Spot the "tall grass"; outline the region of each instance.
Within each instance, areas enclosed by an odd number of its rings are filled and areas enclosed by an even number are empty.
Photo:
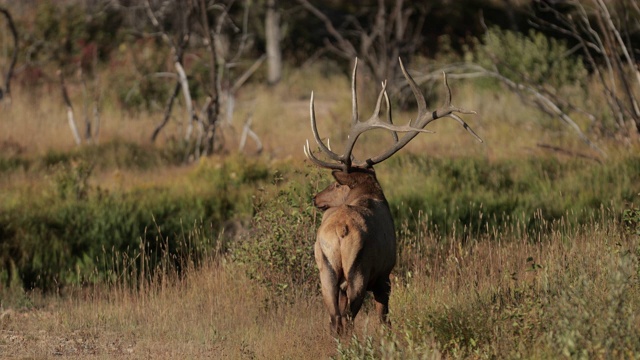
[[[36,307],[28,312],[4,312],[0,321],[0,344],[7,356],[50,356],[54,354],[69,356],[141,356],[151,354],[165,358],[203,357],[207,354],[236,358],[306,358],[314,356],[342,358],[561,358],[634,358],[640,354],[640,308],[640,240],[615,220],[601,224],[597,222],[568,227],[565,218],[548,223],[542,218],[540,230],[518,235],[490,226],[488,232],[479,237],[469,229],[456,234],[413,233],[404,225],[399,226],[399,263],[393,278],[390,304],[392,327],[387,330],[378,326],[371,304],[367,301],[352,333],[339,339],[331,338],[316,280],[291,276],[289,289],[274,289],[271,283],[253,280],[246,266],[262,264],[253,259],[240,262],[225,254],[217,236],[194,226],[180,245],[189,254],[180,261],[165,247],[154,248],[142,242],[136,255],[129,257],[114,253],[110,264],[112,276],[109,281],[83,287],[71,287],[67,297],[40,300],[33,294],[29,297]],[[310,244],[286,242],[270,249],[287,256],[301,250],[310,251]],[[296,211],[297,205],[274,199],[262,209]],[[265,275],[297,271],[274,261],[271,267],[260,267]],[[601,209],[601,218],[616,217],[609,210]],[[288,239],[262,239],[269,246]],[[279,226],[283,218],[260,220]],[[201,244],[208,244],[209,251],[200,251]],[[418,222],[421,228],[427,227],[424,219]],[[157,255],[161,261],[150,260]]]
[[[252,189],[269,178],[269,170],[254,160],[236,159],[217,164],[205,160],[184,177],[168,186],[145,184],[124,190],[103,188],[93,183],[93,171],[100,166],[100,162],[89,163],[84,151],[71,162],[65,156],[49,166],[44,166],[42,171],[51,175],[39,182],[40,190],[30,195],[18,188],[15,194],[8,194],[0,209],[0,231],[3,235],[0,257],[6,267],[2,270],[5,284],[17,276],[21,279],[24,287],[51,290],[67,285],[98,281],[110,269],[102,264],[101,258],[115,253],[133,257],[142,241],[153,248],[163,246],[176,257],[181,255],[180,243],[184,240],[189,229],[198,224],[200,230],[216,234],[228,226],[229,220],[242,221],[252,215]],[[130,151],[125,151],[126,155],[117,157],[126,164]],[[83,150],[92,153],[92,147]],[[139,148],[132,146],[134,153]],[[101,161],[109,162],[108,157]]]
[[[634,156],[618,159],[602,164],[595,164],[580,160],[562,160],[546,157],[533,157],[495,161],[479,158],[452,159],[448,158],[435,158],[417,155],[408,155],[395,157],[385,167],[380,177],[385,187],[395,219],[399,222],[408,222],[408,228],[415,230],[419,221],[439,233],[459,232],[463,230],[475,237],[488,232],[490,228],[499,232],[506,231],[517,225],[519,232],[539,231],[543,220],[549,222],[563,217],[568,224],[578,225],[606,219],[601,217],[600,207],[614,208],[621,212],[628,203],[638,202],[637,194],[640,188],[640,159]]]
[[[89,162],[96,147],[87,147],[73,154],[49,155],[30,166],[26,173],[47,174],[44,181],[38,181],[38,191],[26,190],[16,183],[13,194],[5,194],[0,211],[0,227],[3,235],[1,256],[5,264],[5,284],[18,275],[26,288],[52,289],[69,284],[83,283],[108,270],[97,260],[108,251],[131,255],[141,241],[165,243],[171,253],[179,253],[178,244],[194,223],[214,234],[226,229],[233,232],[248,226],[252,229],[250,238],[239,243],[235,253],[239,258],[266,259],[267,268],[255,267],[256,274],[264,278],[274,274],[274,262],[281,266],[291,258],[282,255],[299,240],[301,246],[313,241],[314,228],[319,220],[310,202],[311,196],[327,182],[327,174],[283,164],[270,168],[260,161],[241,157],[203,161],[170,184],[145,183],[127,188],[104,187],[95,181],[105,169],[133,167],[144,172],[146,168],[135,165],[138,158],[163,160],[154,152],[116,143],[100,145],[105,157]],[[498,233],[521,237],[543,232],[549,224],[562,218],[567,232],[579,225],[619,221],[625,206],[637,200],[636,194],[640,191],[640,161],[632,155],[602,164],[593,164],[578,160],[559,160],[551,158],[533,158],[517,161],[489,161],[478,158],[439,159],[404,154],[379,167],[378,173],[389,199],[394,218],[406,237],[429,234],[443,238],[465,234],[465,242]],[[305,249],[287,267],[312,266],[311,258]],[[415,248],[421,257],[432,250]],[[288,282],[279,280],[281,286],[292,286]],[[253,215],[254,223],[247,222]]]
[[[637,237],[627,237],[615,221],[603,226],[588,224],[567,232],[562,219],[548,226],[552,230],[531,238],[525,235],[521,238],[499,232],[471,242],[463,243],[464,233],[443,239],[431,236],[404,239],[400,257],[401,267],[409,265],[410,269],[396,277],[392,298],[394,330],[386,333],[369,331],[343,343],[339,349],[343,358],[349,358],[367,355],[374,357],[409,357],[436,356],[493,358],[557,358],[561,357],[592,358],[633,358],[640,353],[638,305],[640,297],[640,243]],[[417,241],[430,248],[429,256],[415,254],[406,244]]]

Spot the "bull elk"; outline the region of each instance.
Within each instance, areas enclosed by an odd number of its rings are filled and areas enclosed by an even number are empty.
[[[401,127],[393,124],[389,99],[386,90],[386,82],[383,82],[372,117],[365,121],[359,120],[356,92],[357,58],[352,75],[351,93],[352,97],[352,122],[344,154],[334,153],[322,140],[317,131],[313,92],[310,101],[310,115],[312,132],[319,148],[331,161],[320,160],[311,151],[308,140],[304,148],[305,156],[319,167],[331,169],[335,182],[317,194],[313,200],[316,207],[324,211],[314,247],[315,260],[320,274],[322,296],[330,317],[332,331],[339,334],[353,321],[360,309],[367,291],[373,292],[376,310],[382,323],[388,324],[388,305],[391,287],[389,276],[396,262],[396,239],[394,225],[388,203],[377,179],[373,166],[387,159],[406,145],[420,132],[431,132],[424,127],[436,119],[447,117],[455,119],[478,140],[483,142],[459,115],[476,113],[451,105],[451,91],[444,74],[444,83],[447,93],[444,106],[434,111],[428,111],[425,99],[415,82],[405,69],[400,59],[400,67],[416,99],[418,107],[417,117]],[[394,140],[393,145],[378,155],[362,161],[357,161],[351,153],[360,134],[373,129],[385,129],[390,131]],[[381,103],[384,98],[386,106],[386,122],[380,118]],[[406,133],[399,139],[398,132]]]

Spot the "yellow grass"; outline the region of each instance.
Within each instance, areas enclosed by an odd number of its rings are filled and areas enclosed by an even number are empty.
[[[346,139],[350,118],[350,85],[346,76],[319,77],[313,68],[304,68],[293,72],[280,84],[272,88],[261,85],[249,86],[241,91],[237,100],[232,123],[220,125],[227,149],[236,152],[245,121],[252,117],[252,127],[265,145],[265,152],[269,157],[303,159],[302,145],[305,139],[313,140],[309,125],[309,96],[314,90],[319,131],[324,138],[330,138],[333,146],[339,150]],[[403,151],[439,156],[481,155],[491,159],[544,153],[549,151],[537,147],[537,144],[546,144],[593,156],[598,155],[565,126],[559,124],[556,132],[545,131],[538,120],[546,116],[530,107],[522,106],[517,96],[505,91],[492,94],[478,93],[477,88],[465,82],[450,80],[454,104],[463,108],[476,110],[479,114],[462,116],[486,143],[480,144],[452,119],[438,120],[428,127],[437,134],[422,134]],[[28,154],[41,155],[52,149],[71,149],[75,146],[58,88],[50,84],[47,89],[34,94],[18,87],[14,91],[12,104],[4,106],[0,114],[0,148],[6,151],[16,151]],[[101,112],[101,129],[97,141],[104,142],[115,138],[147,144],[154,127],[163,119],[160,111],[154,113],[122,111],[107,105]],[[181,139],[184,135],[184,111],[179,103],[174,109],[172,120],[163,131],[157,142],[162,147],[167,139]],[[390,137],[381,131],[375,131],[364,135],[356,150],[356,155],[364,156],[379,151],[381,141],[390,143]],[[81,131],[84,121],[82,91],[71,87],[70,92],[74,103],[76,121]],[[374,99],[360,94],[360,116],[363,120],[372,114]],[[404,111],[394,110],[394,121],[401,124],[415,117],[415,110]],[[250,139],[246,151],[252,153],[255,147]],[[598,144],[606,149],[611,148],[604,139]],[[365,84],[361,79],[360,86],[374,86],[373,82]],[[430,108],[435,109],[441,103],[431,103]],[[441,84],[437,84],[439,94]]]
[[[543,359],[555,339],[546,344],[545,332],[557,328],[542,323],[545,313],[554,312],[556,322],[571,321],[574,310],[601,312],[599,320],[604,325],[618,321],[611,313],[619,303],[639,296],[637,287],[632,289],[632,295],[616,293],[616,288],[622,285],[620,276],[627,276],[638,261],[623,254],[639,247],[638,238],[620,238],[614,224],[603,229],[587,227],[577,231],[568,239],[560,232],[538,238],[511,238],[496,234],[486,239],[462,243],[452,237],[446,246],[427,235],[422,245],[433,249],[431,258],[413,258],[414,271],[404,274],[395,273],[390,303],[393,328],[382,333],[368,305],[354,327],[359,340],[372,337],[375,350],[393,357],[413,358],[426,355],[438,359],[446,347],[449,357],[462,349],[462,343],[442,343],[437,341],[439,329],[430,327],[430,319],[440,320],[442,327],[456,327],[462,313],[468,327],[484,329],[488,333],[477,333],[477,351],[508,357],[533,345],[522,341],[521,331],[529,331],[532,341],[542,342],[530,356]],[[36,304],[45,304],[30,310],[5,310],[0,317],[0,352],[3,358],[46,358],[54,356],[88,358],[161,358],[172,359],[195,358],[280,358],[284,359],[323,358],[337,355],[336,340],[328,332],[328,320],[318,293],[299,293],[291,303],[271,298],[270,293],[245,277],[243,267],[220,258],[208,262],[200,269],[189,269],[183,279],[158,278],[139,291],[123,287],[77,289],[72,295],[59,298],[35,298]],[[571,291],[588,292],[589,302],[583,309],[573,309]],[[343,349],[354,345],[349,336],[339,340]],[[637,312],[628,320],[640,326],[640,316]],[[403,254],[404,260],[409,261],[412,254]],[[584,331],[577,322],[575,331]]]

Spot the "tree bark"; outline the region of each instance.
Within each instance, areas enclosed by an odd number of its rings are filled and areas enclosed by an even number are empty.
[[[280,44],[281,37],[280,30],[280,14],[277,8],[277,0],[268,0],[265,23],[266,48],[267,56],[267,67],[268,69],[267,80],[270,85],[276,84],[280,81],[282,73],[282,54]]]
[[[202,25],[204,33],[203,36],[205,43],[210,55],[209,62],[210,70],[209,98],[211,99],[207,104],[203,113],[203,117],[206,113],[205,146],[203,152],[205,156],[210,155],[214,152],[214,142],[217,120],[218,122],[220,103],[220,93],[218,90],[219,77],[218,79],[218,56],[209,23],[206,4],[204,0],[200,0],[200,6]]]

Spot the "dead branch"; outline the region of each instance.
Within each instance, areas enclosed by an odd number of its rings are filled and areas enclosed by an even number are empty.
[[[300,4],[323,23],[330,38],[324,39],[326,48],[337,55],[350,60],[357,56],[366,60],[364,64],[379,82],[389,79],[395,79],[399,70],[394,65],[398,57],[408,58],[422,44],[422,30],[426,18],[428,3],[406,5],[405,0],[384,1],[386,0],[377,0],[377,8],[370,27],[366,28],[361,25],[355,16],[349,16],[343,26],[348,30],[338,31],[330,18],[307,0],[297,0]],[[391,93],[396,93],[395,83],[389,83]],[[348,38],[342,34],[354,34]]]
[[[176,62],[174,65],[179,76],[179,81],[181,85],[181,89],[184,97],[186,111],[187,123],[187,129],[185,133],[185,140],[190,140],[193,129],[193,121],[195,117],[192,100],[190,93],[187,76],[180,62]]]
[[[100,129],[100,120],[99,105],[100,99],[99,90],[100,92],[99,80],[96,78],[93,85],[93,94],[90,95],[86,80],[82,69],[79,70],[79,75],[82,86],[83,96],[83,115],[85,122],[85,139],[90,142],[94,141],[98,134]],[[91,103],[91,111],[89,111],[89,103]]]
[[[610,12],[611,3],[601,0],[592,0],[593,7],[587,10],[581,1],[575,0],[566,1],[575,9],[572,13],[562,12],[554,8],[554,2],[547,0],[537,0],[540,9],[553,15],[553,20],[545,20],[540,17],[535,19],[534,25],[552,30],[576,40],[587,63],[596,76],[600,80],[609,109],[614,119],[618,131],[628,136],[628,125],[629,119],[635,125],[636,131],[640,133],[640,106],[637,96],[637,91],[640,86],[640,70],[634,58],[634,53],[640,50],[629,41],[625,42],[623,38],[628,37],[631,30],[626,22]],[[626,8],[630,16],[640,15],[640,9],[634,1],[631,8]]]
[[[67,108],[67,115],[68,121],[72,134],[77,145],[81,145],[81,138],[75,121],[73,107],[68,94],[65,81],[64,76],[61,70],[57,71],[60,81],[61,89],[63,100]]]
[[[220,100],[220,89],[219,78],[217,68],[218,55],[214,43],[213,35],[210,29],[206,4],[204,0],[200,0],[200,7],[202,27],[204,32],[203,37],[204,43],[208,51],[210,56],[209,60],[210,72],[209,96],[201,113],[201,118],[206,116],[206,131],[204,132],[205,140],[205,147],[204,151],[205,156],[213,151],[215,132],[215,126],[219,116]]]
[[[567,156],[581,158],[594,161],[600,164],[602,164],[601,160],[595,157],[585,154],[578,152],[576,152],[559,147],[547,144],[537,143],[536,146],[540,148],[558,153]]]
[[[325,27],[331,36],[332,35],[337,42],[337,47],[343,55],[345,57],[350,60],[358,55],[357,51],[352,43],[343,37],[341,33],[335,28],[331,20],[321,11],[314,6],[307,0],[297,0],[302,6],[313,14],[324,23]]]
[[[17,30],[14,23],[11,15],[6,8],[0,7],[0,11],[4,16],[6,18],[9,29],[12,35],[14,47],[9,67],[5,76],[5,80],[4,87],[0,89],[0,100],[4,98],[4,96],[10,96],[10,85],[13,74],[14,69],[17,61],[18,49],[18,35]]]
[[[167,103],[165,106],[165,110],[163,120],[159,125],[157,125],[152,134],[151,138],[151,142],[155,142],[157,137],[160,132],[168,122],[170,118],[174,102],[181,88],[181,84],[180,81],[176,81],[173,92],[169,99],[168,98]]]
[[[182,34],[177,36],[177,42],[166,32],[152,8],[149,0],[145,0],[145,8],[147,15],[155,29],[156,29],[165,43],[170,46],[176,66],[182,68],[182,64],[184,52],[189,40],[190,34],[188,27],[183,27]],[[178,73],[178,79],[175,84],[174,89],[165,106],[165,110],[162,122],[156,126],[151,136],[151,142],[154,142],[162,129],[168,124],[176,97],[181,88],[185,87]],[[160,12],[163,14],[168,7],[169,2],[165,2]],[[190,15],[190,10],[183,14],[185,21]],[[191,106],[191,101],[185,106]],[[188,120],[190,125],[192,117]]]
[[[235,81],[233,85],[230,89],[230,93],[231,92],[235,94],[244,84],[258,69],[262,64],[266,58],[266,54],[264,54],[259,58]]]
[[[540,110],[551,116],[559,119],[573,131],[584,142],[599,153],[602,157],[607,157],[607,154],[593,142],[588,137],[581,129],[571,116],[564,111],[556,99],[530,84],[525,82],[518,82],[508,78],[499,72],[495,65],[493,71],[476,64],[464,64],[449,65],[448,70],[455,70],[459,71],[458,76],[477,77],[481,76],[490,77],[498,80],[519,96],[525,101],[530,100],[534,102]],[[592,118],[594,116],[589,114]]]
[[[256,143],[256,153],[259,154],[262,152],[263,148],[262,142],[256,133],[251,129],[252,117],[250,116],[245,123],[241,137],[239,145],[239,151],[243,150],[246,144],[247,136],[251,137]]]

